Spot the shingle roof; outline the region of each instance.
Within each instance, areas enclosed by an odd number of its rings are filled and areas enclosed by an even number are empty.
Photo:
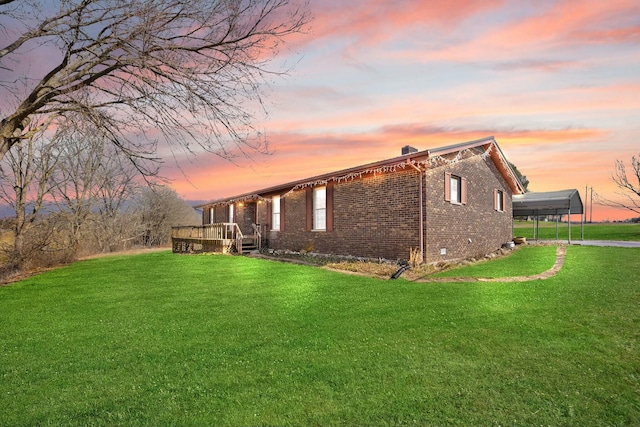
[[[335,171],[274,186],[235,196],[211,201],[195,207],[199,208],[220,203],[255,199],[261,195],[286,191],[306,183],[322,182],[335,177],[340,177],[365,171],[414,161],[418,162],[453,153],[480,147],[494,146],[489,153],[514,193],[523,193],[524,189],[492,135],[481,139],[415,152],[388,159],[362,165],[346,169]]]

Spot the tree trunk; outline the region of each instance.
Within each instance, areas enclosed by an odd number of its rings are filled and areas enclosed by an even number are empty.
[[[16,191],[17,200],[16,207],[16,220],[14,228],[14,252],[16,267],[21,269],[24,259],[24,239],[25,217],[24,207],[25,207],[24,195],[22,191]]]

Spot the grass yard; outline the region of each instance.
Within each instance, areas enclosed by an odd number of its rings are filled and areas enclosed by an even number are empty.
[[[515,275],[527,276],[537,274],[545,271],[553,267],[556,259],[556,246],[521,245],[509,256],[473,264],[468,266],[453,268],[431,275],[430,277],[442,278],[443,277],[475,277],[494,278],[511,277]]]
[[[606,223],[602,224],[584,224],[584,240],[590,240],[636,241],[640,241],[640,224],[614,223]],[[514,221],[514,235],[519,236],[523,236],[529,239],[533,239],[534,231],[534,226],[533,221]],[[556,223],[539,221],[539,238],[545,240],[554,240],[556,237]],[[582,236],[580,221],[571,223],[571,234],[572,240],[580,240]],[[567,223],[558,223],[558,239],[567,241],[568,236],[568,227]]]
[[[83,261],[0,289],[0,425],[244,425],[640,425],[640,249],[583,247],[569,247],[564,268],[550,280],[518,283],[422,283],[382,280],[341,274],[317,268],[229,256],[179,256],[164,252],[125,257],[121,256]],[[501,275],[492,268],[504,269],[497,260],[481,264],[486,274]],[[527,255],[545,259],[535,269],[548,269],[549,254],[544,251]],[[520,269],[522,261],[506,268]]]

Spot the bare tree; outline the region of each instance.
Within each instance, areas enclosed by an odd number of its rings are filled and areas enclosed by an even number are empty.
[[[143,188],[138,197],[136,203],[140,228],[141,243],[146,246],[160,246],[168,244],[171,238],[171,226],[192,225],[199,224],[201,217],[197,212],[179,197],[175,190],[165,186],[159,185],[152,185],[148,187]]]
[[[155,147],[149,147],[148,142],[163,139],[170,145],[190,151],[204,149],[229,158],[235,150],[263,150],[265,139],[254,126],[255,114],[262,106],[263,89],[274,72],[267,67],[286,38],[303,30],[309,21],[306,5],[298,6],[295,0],[64,0],[57,2],[26,0],[15,2],[5,0],[0,3],[0,30],[8,41],[0,47],[0,89],[5,100],[0,107],[0,159],[16,144],[47,124],[60,125],[72,114],[92,123],[133,159],[154,158]],[[37,56],[38,67],[30,68],[30,63]]]
[[[598,195],[598,204],[618,208],[625,208],[640,215],[640,154],[637,156],[631,156],[631,171],[628,173],[624,161],[620,160],[616,160],[615,165],[615,170],[611,178],[621,191],[617,193],[621,199],[614,200]]]
[[[105,147],[112,152],[103,157],[95,178],[96,186],[94,207],[92,214],[91,230],[98,248],[102,252],[110,252],[122,248],[123,243],[131,239],[136,231],[132,221],[135,215],[135,208],[133,201],[141,186],[137,183],[138,173],[126,157],[111,147]]]
[[[84,133],[79,132],[74,128],[68,128],[61,132],[58,132],[55,139],[58,151],[58,165],[50,179],[55,189],[52,193],[58,214],[68,226],[68,245],[77,251],[80,240],[80,232],[93,210],[99,186],[99,171],[104,154],[105,144],[103,139]]]
[[[106,140],[96,127],[91,124],[74,123],[72,126],[59,129],[54,138],[58,161],[55,169],[49,179],[53,186],[52,196],[57,206],[57,216],[64,219],[68,233],[67,243],[75,254],[80,248],[81,237],[95,239],[101,251],[108,250],[123,238],[123,215],[127,205],[137,191],[138,184],[136,180],[138,173],[129,158]]]
[[[25,236],[38,217],[46,195],[50,193],[49,180],[56,166],[57,160],[52,148],[52,143],[44,139],[41,134],[34,133],[27,140],[21,140],[5,158],[0,167],[0,200],[12,207],[16,215],[13,228],[13,240],[12,257],[18,269],[30,251],[25,249]],[[42,244],[46,245],[47,241],[41,239]]]

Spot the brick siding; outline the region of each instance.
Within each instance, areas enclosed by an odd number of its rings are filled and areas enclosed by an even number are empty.
[[[283,199],[284,213],[283,231],[270,231],[271,218],[267,216],[269,211],[266,201],[250,202],[235,207],[236,219],[243,231],[250,234],[252,222],[260,223],[266,231],[267,246],[273,249],[304,250],[318,253],[392,259],[408,259],[410,250],[420,248],[419,172],[408,167],[396,171],[333,183],[333,231],[307,231],[307,191],[303,189],[292,192]],[[512,214],[511,191],[491,159],[476,155],[447,165],[430,169],[424,172],[424,195],[423,200],[424,222],[425,261],[429,263],[482,256],[498,249],[512,238]],[[445,172],[465,178],[467,185],[467,200],[464,206],[444,201]],[[506,194],[505,212],[497,212],[494,208],[494,192],[497,188]],[[215,207],[215,221],[219,220],[227,207]],[[268,199],[275,194],[261,194]]]
[[[408,259],[410,248],[417,248],[419,244],[419,209],[417,203],[419,181],[418,172],[412,169],[407,169],[392,173],[379,174],[344,182],[335,182],[333,192],[333,231],[306,231],[306,190],[295,191],[286,197],[285,224],[284,231],[269,231],[268,236],[269,247],[276,249],[305,250],[331,254],[393,259],[400,258]],[[264,222],[271,222],[264,214]]]
[[[452,164],[428,170],[425,179],[426,206],[425,239],[426,246],[425,255],[426,261],[430,263],[440,261],[471,258],[485,255],[498,249],[505,243],[512,240],[512,211],[511,192],[502,176],[490,159],[483,160],[479,155]],[[444,201],[444,178],[445,172],[467,179],[467,204],[459,205]],[[503,212],[499,212],[494,209],[494,189],[502,190],[507,197]],[[442,249],[446,250],[446,255],[441,254]]]

